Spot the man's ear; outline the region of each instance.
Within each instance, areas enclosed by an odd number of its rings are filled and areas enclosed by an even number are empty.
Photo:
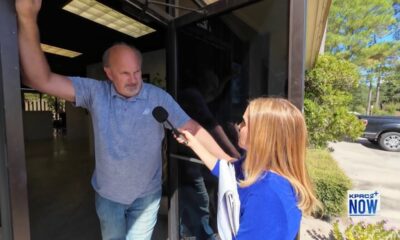
[[[112,81],[112,76],[111,71],[109,67],[105,67],[103,68],[105,73],[106,73],[107,78]]]

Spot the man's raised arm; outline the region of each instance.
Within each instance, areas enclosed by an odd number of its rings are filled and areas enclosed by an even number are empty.
[[[22,70],[23,83],[41,92],[49,94],[70,101],[75,101],[75,92],[71,81],[65,76],[59,75],[51,72],[48,63],[40,46],[40,37],[37,22],[38,13],[41,7],[41,0],[16,0],[16,6],[18,21],[18,35],[20,59]]]

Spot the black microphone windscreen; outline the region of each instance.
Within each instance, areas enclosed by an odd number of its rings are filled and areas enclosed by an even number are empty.
[[[153,117],[159,122],[161,123],[165,122],[168,118],[168,113],[162,106],[158,106],[154,108],[152,112]]]

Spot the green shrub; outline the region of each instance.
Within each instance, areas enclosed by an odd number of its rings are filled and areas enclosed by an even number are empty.
[[[327,146],[328,141],[334,141],[346,138],[356,139],[361,135],[364,129],[364,125],[354,115],[350,113],[350,104],[352,101],[351,91],[357,88],[359,76],[357,66],[347,61],[338,59],[332,56],[324,55],[319,57],[318,61],[315,67],[306,73],[305,84],[305,90],[304,111],[307,125],[309,132],[310,144],[314,147],[323,148]]]
[[[394,115],[398,109],[399,111],[400,109],[400,103],[399,103],[389,102],[391,103],[387,103],[383,104],[383,109],[388,112],[392,115]]]
[[[372,115],[389,116],[397,115],[396,114],[397,110],[400,109],[400,103],[386,103],[384,104],[383,105],[383,109],[379,109],[373,108],[372,111]]]
[[[371,115],[376,116],[389,116],[394,115],[394,112],[390,112],[385,110],[377,109],[373,109]]]
[[[354,105],[353,111],[358,113],[362,115],[366,115],[366,110],[365,106],[359,105],[355,106]]]
[[[347,192],[351,187],[351,181],[340,168],[327,150],[315,149],[308,149],[306,162],[309,174],[315,187],[317,197],[323,205],[323,209],[315,214],[319,217],[333,217],[342,215],[346,209],[346,202]]]
[[[386,229],[384,225],[385,225],[386,221],[381,221],[374,224],[365,224],[364,222],[360,222],[356,224],[352,223],[345,228],[344,234],[340,231],[338,222],[333,223],[333,235],[335,239],[340,240],[351,240],[355,239],[360,240],[400,240],[400,230],[392,229]]]

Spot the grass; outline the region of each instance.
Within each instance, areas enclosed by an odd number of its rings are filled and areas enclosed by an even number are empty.
[[[331,179],[344,180],[351,185],[351,181],[343,171],[338,165],[331,155],[328,150],[322,149],[308,149],[307,152],[306,164],[311,178],[313,179],[322,177],[323,176]]]
[[[351,187],[351,180],[350,180],[332,157],[328,151],[323,149],[308,149],[306,163],[310,177],[315,186],[315,190],[318,198],[322,203],[324,208],[323,211],[318,212],[317,215],[330,218],[331,217],[340,216],[345,213],[346,208],[345,201],[347,196],[347,192]]]

